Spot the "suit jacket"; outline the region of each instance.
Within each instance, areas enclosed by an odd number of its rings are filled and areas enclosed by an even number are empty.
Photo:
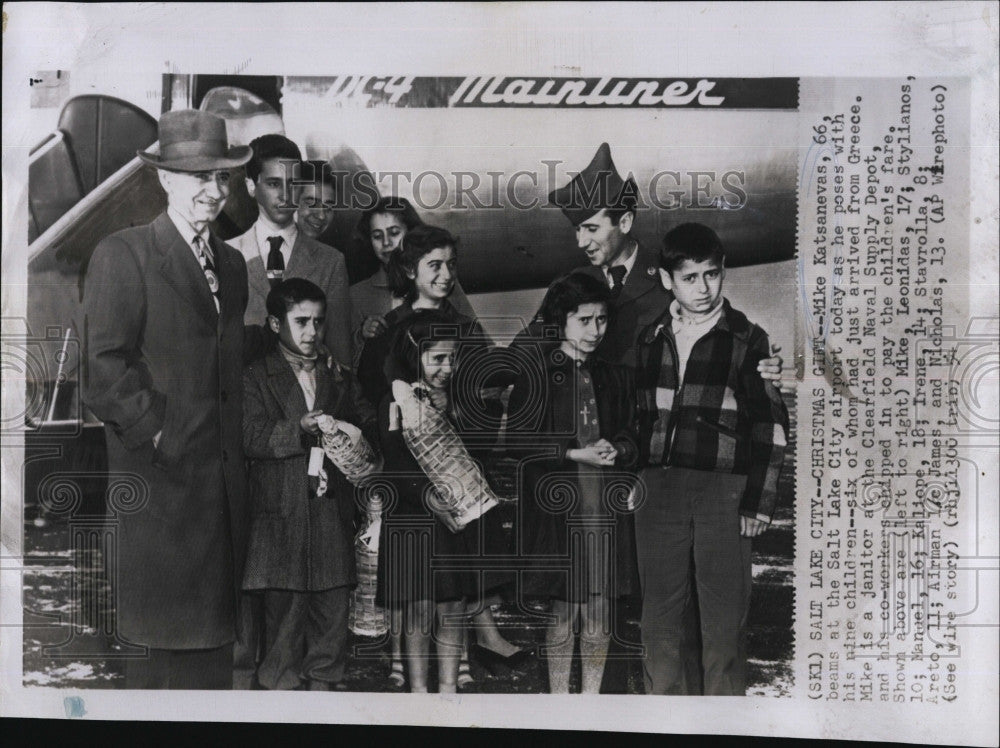
[[[612,301],[612,315],[604,338],[596,354],[609,363],[621,364],[634,368],[636,364],[636,349],[639,333],[650,323],[666,310],[673,298],[672,294],[663,287],[658,271],[659,263],[657,251],[640,244],[637,249],[637,257],[618,298]],[[590,266],[576,271],[589,274],[606,284],[607,280],[602,268]]]
[[[328,484],[325,497],[317,497],[311,489],[307,470],[310,447],[319,445],[317,439],[302,432],[299,420],[308,410],[297,376],[278,350],[247,366],[244,372],[244,403],[243,442],[249,461],[252,521],[244,586],[248,590],[272,588],[305,591],[318,591],[356,583],[354,540],[355,489],[329,461],[325,461]],[[374,410],[361,396],[356,378],[341,366],[331,370],[321,362],[316,369],[315,409],[358,426],[372,446],[379,444]]]
[[[336,360],[346,366],[353,367],[351,328],[351,308],[347,273],[343,255],[335,249],[310,238],[299,231],[284,272],[284,278],[300,277],[311,281],[322,289],[327,299],[325,335],[324,341]],[[249,281],[249,294],[245,317],[246,325],[262,325],[267,317],[266,299],[271,287],[266,275],[266,268],[256,236],[255,223],[248,231],[230,242],[245,258]]]
[[[210,238],[222,297],[218,313],[200,264],[165,212],[148,225],[126,229],[100,241],[89,264],[83,300],[85,363],[82,379],[84,401],[105,424],[110,480],[120,476],[129,490],[109,493],[109,513],[116,523],[117,547],[109,558],[117,595],[118,633],[130,641],[158,648],[179,649],[218,647],[234,639],[235,594],[242,575],[246,538],[246,490],[241,436],[243,316],[247,301],[247,274],[242,255],[219,240]],[[155,448],[151,438],[160,431],[161,437]]]

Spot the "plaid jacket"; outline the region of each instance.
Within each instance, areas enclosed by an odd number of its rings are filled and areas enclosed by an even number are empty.
[[[788,424],[787,410],[777,389],[756,372],[759,361],[771,355],[767,334],[724,300],[723,312],[715,326],[694,344],[686,367],[684,381],[679,383],[677,345],[673,335],[669,309],[639,334],[637,375],[638,423],[641,465],[668,465],[715,472],[743,474],[749,476],[740,507],[741,514],[770,522],[777,500],[777,482],[783,460]]]

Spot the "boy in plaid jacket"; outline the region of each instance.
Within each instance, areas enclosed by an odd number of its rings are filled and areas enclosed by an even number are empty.
[[[637,376],[639,441],[645,499],[636,511],[636,544],[643,592],[642,637],[645,648],[644,671],[647,694],[684,694],[693,690],[685,680],[680,661],[682,613],[689,597],[692,560],[700,614],[705,694],[744,695],[746,683],[745,627],[751,591],[750,540],[768,527],[774,511],[788,425],[787,412],[777,388],[758,374],[757,364],[771,355],[767,334],[723,298],[724,248],[715,232],[702,224],[688,223],[667,233],[660,255],[660,275],[665,286],[673,291],[674,301],[639,335]]]

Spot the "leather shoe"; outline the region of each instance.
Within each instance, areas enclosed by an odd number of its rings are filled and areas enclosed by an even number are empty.
[[[494,675],[503,674],[512,671],[521,671],[527,666],[536,662],[536,652],[534,648],[522,649],[506,657],[492,650],[477,644],[471,644],[469,648],[470,656],[481,666]]]

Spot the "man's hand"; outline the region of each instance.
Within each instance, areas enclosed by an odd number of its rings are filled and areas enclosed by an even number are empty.
[[[782,369],[783,361],[778,352],[781,346],[771,345],[771,357],[760,361],[757,370],[763,379],[770,381],[782,392],[792,394],[796,392],[796,381],[791,378],[782,380]]]
[[[756,518],[740,515],[741,536],[746,537],[755,537],[759,535],[769,528],[769,523]]]
[[[757,369],[762,378],[776,382],[780,382],[781,379],[782,359],[778,354],[781,346],[771,345],[771,357],[760,361]]]
[[[313,436],[321,436],[321,431],[317,418],[323,414],[323,410],[313,410],[302,416],[300,420],[300,427],[304,432]]]
[[[379,315],[372,315],[366,317],[361,327],[361,331],[362,335],[365,339],[369,339],[377,337],[383,334],[388,328],[385,318]]]

